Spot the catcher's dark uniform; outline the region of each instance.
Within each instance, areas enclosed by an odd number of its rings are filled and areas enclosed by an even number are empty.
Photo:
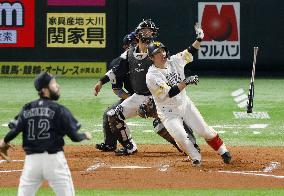
[[[117,140],[122,144],[123,142],[122,137],[119,131],[112,131],[110,127],[107,115],[107,112],[111,109],[113,109],[117,107],[123,100],[122,98],[115,103],[111,106],[106,109],[103,115],[103,124],[104,142],[96,145],[96,148],[103,151],[113,151],[116,149],[117,145]],[[124,89],[131,95],[133,94],[133,90],[131,86],[129,76],[128,69],[128,65],[125,59],[124,59],[120,57],[116,57],[110,64],[110,66],[113,72],[116,76],[116,83],[112,83],[112,89]]]

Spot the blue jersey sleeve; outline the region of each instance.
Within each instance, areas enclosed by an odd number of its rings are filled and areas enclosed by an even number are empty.
[[[81,141],[85,139],[87,139],[86,138],[85,134],[81,133],[77,133],[81,126],[79,122],[75,119],[71,112],[66,108],[62,106],[61,108],[61,112],[62,122],[61,120],[63,130],[65,133],[72,141],[77,142]]]

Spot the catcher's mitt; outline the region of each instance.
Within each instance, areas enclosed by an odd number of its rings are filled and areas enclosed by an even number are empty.
[[[0,143],[0,156],[4,159],[8,161],[9,161],[11,160],[9,156],[8,155],[8,150],[11,146],[11,145],[4,142],[4,140],[1,140]]]
[[[143,118],[146,118],[151,117],[156,118],[158,117],[155,104],[153,98],[150,97],[142,103],[139,107],[138,111],[138,115]]]

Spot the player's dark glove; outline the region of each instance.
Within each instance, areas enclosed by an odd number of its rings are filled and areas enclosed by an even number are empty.
[[[153,98],[148,98],[147,100],[142,103],[139,107],[138,111],[138,115],[143,118],[146,118],[151,117],[155,118],[157,117],[157,113],[155,104]]]
[[[197,85],[197,84],[199,81],[198,76],[196,75],[192,76],[190,76],[186,78],[183,80],[186,85],[193,84]]]

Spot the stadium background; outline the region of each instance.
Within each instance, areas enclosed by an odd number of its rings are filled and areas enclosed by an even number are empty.
[[[88,6],[78,3],[75,6],[69,3],[64,4],[59,1],[49,0],[33,1],[21,0],[24,11],[24,22],[23,26],[9,26],[5,25],[4,11],[2,10],[3,17],[0,26],[0,30],[3,35],[3,30],[17,30],[19,43],[23,38],[27,44],[3,44],[6,42],[0,41],[0,53],[1,68],[0,76],[17,76],[17,68],[7,67],[4,62],[92,62],[94,67],[98,66],[102,69],[95,71],[95,76],[104,75],[106,63],[121,53],[121,49],[122,39],[125,34],[133,31],[138,23],[144,18],[151,18],[160,29],[160,40],[166,44],[172,53],[178,52],[188,46],[195,38],[193,25],[198,21],[201,22],[198,18],[198,6],[201,4],[208,4],[216,1],[197,1],[179,0],[178,2],[169,0],[145,0],[141,1],[137,0],[98,0],[94,3]],[[257,75],[262,74],[283,74],[283,57],[282,53],[284,48],[282,33],[283,33],[283,20],[284,2],[280,0],[262,1],[249,1],[241,0],[240,1],[223,1],[218,4],[222,6],[229,2],[232,4],[239,4],[239,8],[234,9],[235,13],[239,12],[239,23],[237,29],[239,32],[238,40],[240,48],[239,59],[226,58],[220,59],[200,59],[198,56],[191,67],[193,71],[198,71],[199,74],[205,73],[226,75],[231,74],[239,75],[244,74],[250,75],[254,45],[260,48],[257,66]],[[66,21],[69,16],[80,17],[81,13],[86,14],[84,19],[90,18],[95,16],[87,14],[101,13],[105,14],[105,22],[103,25],[105,35],[101,44],[97,42],[93,46],[89,46],[84,38],[71,46],[67,47],[67,40],[62,44],[49,44],[48,41],[50,27],[55,27],[58,34],[57,27],[63,27],[67,32],[73,25],[58,26],[50,24],[52,14],[65,17]],[[32,71],[23,75],[27,76],[45,69],[38,69],[32,63]],[[19,37],[20,33],[23,29],[27,32],[25,36]],[[226,38],[216,43],[221,44],[226,42]],[[210,30],[204,27],[205,35]],[[5,2],[16,3],[13,0],[5,1],[0,2]],[[15,13],[12,18],[15,24]],[[82,64],[78,63],[79,66],[87,66]],[[85,31],[89,27],[83,27]],[[104,64],[96,65],[97,62]],[[62,72],[57,74],[65,75]],[[34,3],[34,7],[29,5]]]
[[[160,195],[185,195],[189,193],[195,195],[283,195],[283,119],[284,112],[283,93],[283,78],[266,75],[283,75],[283,25],[283,2],[279,0],[263,1],[224,1],[212,4],[222,6],[227,3],[239,6],[239,29],[240,59],[199,59],[198,55],[190,68],[195,74],[211,76],[201,77],[199,85],[189,88],[191,97],[210,126],[215,126],[234,154],[235,163],[225,168],[216,154],[205,146],[205,142],[199,138],[204,159],[204,171],[192,169],[175,150],[152,131],[152,122],[148,119],[134,118],[128,121],[134,137],[139,146],[138,156],[118,158],[110,154],[100,152],[94,148],[94,144],[102,141],[102,114],[106,107],[118,99],[111,91],[110,85],[106,85],[98,97],[94,97],[91,90],[98,77],[105,73],[107,62],[121,53],[121,45],[123,36],[133,30],[143,18],[152,18],[160,29],[160,38],[170,49],[172,54],[188,46],[195,38],[193,26],[198,19],[198,6],[216,1],[156,0],[152,1],[146,0],[95,0],[93,5],[83,5],[87,1],[65,0],[65,5],[60,4],[63,0],[17,0],[23,4],[24,21],[23,26],[6,26],[3,11],[0,29],[0,77],[0,104],[0,139],[8,132],[7,124],[25,103],[37,98],[31,77],[43,70],[49,69],[57,75],[76,77],[93,77],[91,78],[57,78],[62,88],[62,98],[59,102],[67,106],[83,125],[81,131],[92,131],[94,139],[77,146],[66,138],[66,155],[68,159],[78,195],[152,195],[156,193]],[[48,41],[50,27],[59,28],[51,21],[52,17],[73,18],[82,18],[85,22],[90,18],[96,19],[98,13],[105,14],[103,28],[106,34],[102,43],[95,41],[91,48],[87,42],[72,43],[53,43]],[[233,117],[235,112],[245,114],[245,108],[240,108],[231,95],[235,90],[243,89],[246,97],[251,72],[253,53],[253,46],[258,46],[260,50],[257,60],[256,92],[254,114],[266,112],[267,116],[240,118]],[[22,163],[1,163],[0,168],[1,172],[10,172],[0,175],[0,184],[2,195],[16,195],[20,172],[11,172],[17,169],[22,169]],[[118,170],[114,172],[107,166],[116,166],[112,164],[129,164],[154,167],[150,170]],[[21,149],[21,138],[19,135],[13,142],[17,149],[9,153],[14,160],[22,160],[24,155]],[[11,31],[18,34],[18,44],[3,44],[3,34]],[[97,170],[87,174],[80,172],[92,166],[97,160],[107,164]],[[230,174],[219,174],[218,170],[237,171],[255,171],[255,174],[246,175]],[[273,162],[281,163],[269,173],[262,172]],[[160,172],[156,166],[169,164],[169,172]],[[75,26],[72,25],[60,25],[67,32]],[[53,41],[63,39],[57,31],[55,37],[50,37]],[[51,189],[41,189],[44,195],[51,195]],[[87,31],[89,26],[74,25]],[[149,177],[147,171],[153,171],[155,176]],[[0,3],[17,1],[11,0],[0,0]],[[78,2],[82,5],[67,4],[68,2]],[[80,72],[72,70],[80,66]],[[146,187],[143,181],[152,183]],[[228,44],[225,40],[218,44]],[[31,78],[19,78],[26,75]],[[128,189],[130,183],[133,190]],[[202,182],[196,186],[195,182]],[[144,175],[145,180],[141,180]]]

